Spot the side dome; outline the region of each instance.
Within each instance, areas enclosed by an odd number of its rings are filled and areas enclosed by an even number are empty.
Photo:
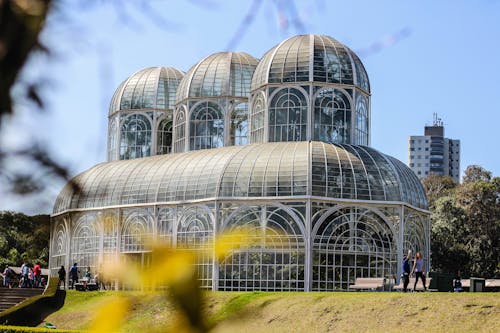
[[[251,87],[252,91],[267,84],[278,83],[288,83],[310,81],[354,85],[370,94],[370,87],[367,73],[358,56],[348,47],[331,37],[323,35],[298,35],[285,40],[267,52],[260,61],[253,77]]]
[[[148,67],[134,73],[129,78],[122,82],[115,92],[110,105],[109,112],[110,116],[116,112],[122,110],[147,109],[172,110],[175,100],[175,95],[178,86],[185,73],[173,67]]]
[[[250,86],[253,73],[257,65],[258,60],[249,54],[242,52],[219,52],[211,55],[203,59],[189,69],[179,86],[176,97],[176,104],[190,97],[216,97],[221,96],[244,97],[249,97]]]
[[[225,147],[218,149],[201,150],[175,154],[99,164],[77,176],[63,188],[55,203],[53,213],[57,214],[73,210],[106,208],[137,204],[153,206],[162,203],[183,203],[200,200],[239,200],[276,197],[301,200],[307,197],[317,200],[364,201],[389,202],[393,204],[405,204],[427,210],[426,196],[422,185],[415,174],[404,163],[368,147],[303,141],[299,142],[279,142]],[[78,184],[80,189],[75,189],[74,184]]]

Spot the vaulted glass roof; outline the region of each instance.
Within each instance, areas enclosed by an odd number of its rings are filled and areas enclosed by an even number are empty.
[[[245,97],[249,97],[250,87],[252,76],[257,64],[257,59],[246,53],[240,52],[223,52],[213,54],[205,58],[189,69],[179,86],[176,98],[176,104],[187,98],[224,96]]]
[[[165,110],[172,109],[175,101],[175,94],[180,81],[183,77],[184,73],[177,69],[170,67],[149,67],[138,71],[122,82],[115,92],[110,105],[109,113],[110,115],[119,110],[148,109],[161,109]]]
[[[367,73],[358,56],[346,46],[331,37],[322,35],[298,35],[285,40],[267,52],[259,62],[252,80],[251,91],[267,84],[302,82],[310,81],[354,85],[369,93],[370,87]]]
[[[404,163],[368,147],[362,146],[332,144],[314,141],[310,142],[286,142],[255,144],[189,152],[98,164],[74,178],[73,182],[81,187],[76,191],[70,182],[65,186],[56,201],[54,208],[54,214],[74,209],[96,208],[129,205],[184,202],[207,199],[233,200],[243,198],[290,197],[313,196],[319,198],[403,202],[416,207],[428,209],[424,189],[415,174]]]

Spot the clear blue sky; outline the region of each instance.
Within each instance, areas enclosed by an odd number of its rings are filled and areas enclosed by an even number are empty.
[[[44,39],[54,52],[48,60],[34,60],[25,72],[27,76],[48,79],[42,92],[47,104],[47,113],[38,116],[23,109],[4,132],[4,144],[18,146],[29,140],[42,141],[75,175],[106,159],[107,112],[110,100],[119,83],[139,69],[150,66],[171,66],[186,71],[204,56],[221,51],[244,51],[258,58],[283,39],[297,34],[312,33],[332,36],[359,54],[368,72],[371,84],[372,146],[407,163],[408,135],[422,135],[424,126],[431,123],[434,111],[444,120],[446,137],[462,140],[461,170],[471,164],[479,164],[500,177],[499,131],[500,117],[500,0],[413,1],[394,0],[338,1],[202,0],[180,1],[143,1],[149,5],[144,8],[141,1],[78,1],[65,0],[49,23]],[[34,213],[33,203],[4,195],[0,202],[0,208]],[[35,211],[49,213],[62,184],[55,181]],[[248,16],[250,8],[258,9]]]

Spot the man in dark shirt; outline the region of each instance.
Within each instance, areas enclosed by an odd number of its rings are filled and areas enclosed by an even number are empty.
[[[403,257],[402,269],[403,289],[404,292],[407,292],[407,287],[409,283],[410,268],[409,257],[410,259],[410,254],[411,252],[409,250],[408,255],[404,254]]]
[[[77,263],[74,263],[72,267],[70,269],[69,276],[70,274],[71,282],[70,289],[72,289],[74,288],[74,284],[78,282],[78,270]]]

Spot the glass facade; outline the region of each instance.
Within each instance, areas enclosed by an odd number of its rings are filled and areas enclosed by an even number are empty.
[[[180,83],[176,97],[176,108],[184,107],[189,115],[189,121],[184,123],[184,129],[180,129],[174,133],[176,144],[174,148],[175,152],[204,149],[217,148],[226,146],[246,144],[248,140],[248,101],[252,76],[257,65],[257,60],[248,54],[241,52],[223,52],[211,55],[202,60],[191,68]],[[182,133],[189,133],[189,141],[183,146]]]
[[[165,119],[172,119],[176,91],[184,73],[174,68],[168,67],[149,67],[135,73],[123,82],[116,91],[112,99],[109,110],[108,143],[108,161],[137,158],[160,154],[166,154],[172,152],[172,122],[168,123]],[[121,124],[117,125],[117,119],[121,119]]]
[[[151,240],[196,254],[196,268],[201,287],[215,290],[322,291],[345,290],[359,277],[383,277],[399,281],[401,256],[409,249],[423,252],[428,266],[430,252],[430,222],[425,192],[416,175],[401,162],[370,147],[370,88],[367,74],[359,58],[349,49],[331,37],[314,35],[290,37],[272,49],[259,61],[245,53],[224,52],[210,55],[192,67],[186,74],[168,67],[147,68],[136,73],[120,85],[111,101],[108,130],[108,163],[101,163],[78,175],[63,188],[55,203],[52,218],[49,267],[55,277],[61,264],[69,267],[74,261],[95,271],[108,258],[117,254],[124,263],[137,263],[147,268],[152,263]],[[250,229],[249,246],[230,246],[231,250],[221,261],[214,258],[214,238],[226,232],[236,233]]]
[[[315,140],[334,143],[369,145],[370,139],[369,116],[369,103],[370,91],[368,77],[364,68],[358,57],[348,48],[331,37],[315,35],[302,35],[289,38],[266,53],[259,63],[252,78],[251,95],[255,101],[253,107],[259,108],[250,112],[250,143],[267,142]],[[263,123],[262,118],[270,125],[265,129],[259,125]],[[261,95],[266,97],[267,103],[262,103]],[[260,115],[260,109],[265,113]],[[356,95],[357,99],[352,98]]]

